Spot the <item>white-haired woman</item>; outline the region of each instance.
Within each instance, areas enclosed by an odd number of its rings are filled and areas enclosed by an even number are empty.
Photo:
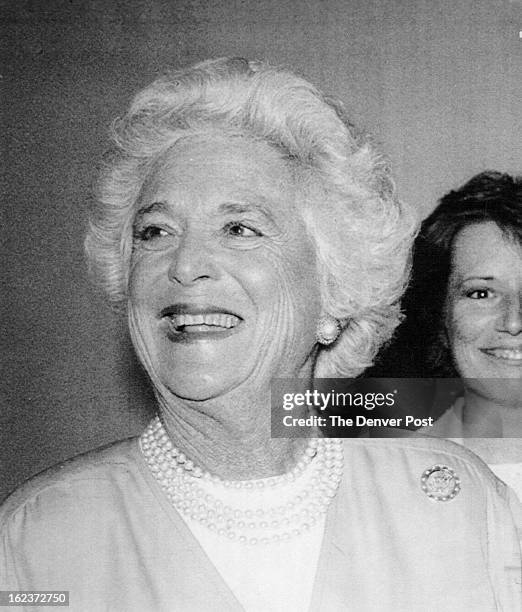
[[[86,245],[92,266],[113,301],[126,305],[134,347],[154,386],[159,415],[141,436],[89,454],[33,479],[7,501],[1,516],[3,589],[68,589],[74,610],[416,610],[507,610],[519,603],[516,568],[519,552],[507,490],[468,452],[443,441],[399,440],[328,440],[274,439],[270,437],[270,387],[273,377],[355,376],[367,367],[398,321],[398,301],[404,285],[413,226],[410,214],[397,203],[385,166],[369,145],[356,137],[341,110],[307,82],[286,71],[237,58],[206,62],[157,80],[134,99],[128,114],[114,125],[115,152],[101,181],[99,204],[91,223]]]

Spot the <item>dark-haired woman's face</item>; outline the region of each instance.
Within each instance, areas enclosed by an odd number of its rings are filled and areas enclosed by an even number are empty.
[[[446,305],[446,329],[455,364],[460,375],[467,379],[515,379],[502,387],[490,385],[496,389],[503,388],[507,396],[517,392],[522,399],[522,246],[512,241],[492,221],[467,226],[456,236],[452,253],[452,269],[450,275]],[[481,386],[481,396],[485,392]]]

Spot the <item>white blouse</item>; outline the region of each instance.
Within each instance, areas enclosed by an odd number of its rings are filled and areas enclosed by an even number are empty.
[[[209,530],[198,522],[184,517],[191,531],[227,584],[247,612],[302,612],[309,609],[325,525],[324,514],[322,520],[315,524],[312,529],[287,541],[264,545],[260,544],[252,546],[230,541]],[[297,493],[310,477],[309,469],[298,482],[286,483],[285,489],[265,487],[264,489],[225,489],[211,482],[202,482],[201,486],[210,494],[220,498],[224,503],[233,507],[252,506],[268,508],[283,504],[288,499]]]

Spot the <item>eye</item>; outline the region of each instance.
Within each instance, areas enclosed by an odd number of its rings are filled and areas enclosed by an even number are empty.
[[[150,241],[159,238],[163,238],[168,236],[169,234],[166,230],[157,226],[151,225],[136,230],[134,234],[134,238],[141,241]]]
[[[162,250],[168,248],[174,244],[176,244],[177,238],[177,234],[171,229],[166,229],[160,225],[150,224],[145,225],[139,225],[134,228],[133,235],[133,248],[137,250]]]
[[[495,293],[491,290],[486,288],[477,289],[471,290],[466,293],[466,297],[476,300],[490,299],[495,297]]]
[[[235,237],[246,238],[262,236],[261,232],[240,222],[230,222],[225,225],[224,230],[226,234]]]

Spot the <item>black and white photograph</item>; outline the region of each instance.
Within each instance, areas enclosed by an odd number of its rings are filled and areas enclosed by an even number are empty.
[[[0,0],[2,110],[0,468],[0,609],[37,611],[59,606],[76,612],[512,612],[522,611],[522,0]]]

